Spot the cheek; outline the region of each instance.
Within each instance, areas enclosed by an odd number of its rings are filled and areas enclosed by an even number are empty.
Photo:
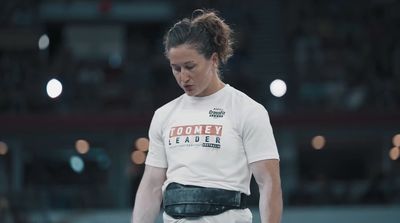
[[[173,70],[172,69],[172,73],[175,79],[178,81],[178,77],[179,78],[178,72],[177,72]]]
[[[203,71],[203,77],[204,81],[205,81],[209,82],[212,78],[213,73],[211,71],[210,67],[206,67]]]
[[[211,78],[210,77],[208,74],[204,73],[200,74],[202,75],[199,75],[197,79],[195,80],[198,84],[199,85],[203,88],[207,87],[210,83]]]

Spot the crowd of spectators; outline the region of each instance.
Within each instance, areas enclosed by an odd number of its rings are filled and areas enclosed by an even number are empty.
[[[35,47],[24,49],[0,51],[0,86],[2,93],[0,97],[0,113],[5,114],[64,113],[110,113],[126,112],[134,114],[150,113],[163,104],[182,94],[171,73],[168,62],[164,56],[162,41],[163,34],[175,18],[171,18],[170,21],[141,23],[118,23],[114,24],[123,27],[125,34],[121,44],[125,49],[115,55],[111,54],[105,57],[86,57],[77,56],[76,50],[68,45],[65,33],[69,23],[40,24],[41,30],[50,37],[50,45],[48,49],[42,51]],[[238,39],[246,38],[251,33],[240,31],[251,27],[251,18],[248,18],[248,13],[239,14],[233,8],[222,12],[235,25],[235,34]],[[243,41],[236,45],[235,62],[228,66],[227,70],[223,75],[227,82],[232,83],[239,79],[241,69],[236,69],[246,63],[239,58],[244,56],[249,49]],[[56,99],[49,98],[46,94],[46,83],[53,78],[57,78],[63,85],[63,93]],[[193,1],[192,5],[186,4],[186,8],[179,11],[182,16],[190,16],[190,12],[200,1]],[[9,27],[19,27],[16,23],[10,22]]]
[[[400,5],[398,1],[332,1],[328,0],[322,1],[312,0],[300,1],[286,0],[285,5],[286,28],[291,58],[298,85],[298,96],[297,101],[300,106],[310,108],[342,110],[381,109],[395,109],[399,107],[400,93],[398,86],[400,79],[400,13],[399,15]]]
[[[291,101],[298,110],[333,110],[346,111],[371,110],[394,110],[399,107],[400,91],[396,84],[400,82],[400,16],[398,12],[400,8],[398,1],[320,1],[310,0],[302,1],[286,0],[282,6],[286,38],[290,71],[289,77],[294,85],[289,87],[295,90],[295,100]],[[182,93],[174,82],[167,61],[163,56],[162,35],[173,19],[167,23],[134,25],[126,24],[125,52],[119,56],[120,63],[116,65],[112,63],[112,57],[95,60],[76,58],[62,38],[64,28],[67,24],[59,24],[57,29],[53,29],[47,34],[59,37],[56,42],[52,42],[49,52],[42,52],[38,49],[16,50],[1,50],[0,55],[0,113],[33,113],[54,112],[63,113],[86,112],[115,112],[124,111],[138,113],[147,113]],[[248,5],[239,2],[240,6],[233,7],[235,1],[216,1],[215,6],[225,9],[224,14],[234,26],[239,43],[236,47],[236,53],[224,76],[226,81],[236,87],[251,90],[246,82],[242,70],[248,60],[243,59],[251,53],[252,31],[255,23]],[[52,100],[46,96],[45,83],[53,77],[58,78],[64,85],[64,92],[57,100]],[[180,3],[180,14],[190,15],[191,9],[201,5],[198,1],[193,1],[192,5]],[[15,19],[8,22],[8,27],[21,20]],[[42,24],[42,29],[46,30],[46,24]]]

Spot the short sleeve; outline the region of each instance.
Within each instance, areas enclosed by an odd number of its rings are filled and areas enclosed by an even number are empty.
[[[271,159],[279,159],[279,156],[272,128],[267,110],[260,104],[256,104],[250,108],[246,109],[248,111],[244,114],[242,134],[244,148],[247,156],[248,162],[249,163],[255,162],[260,160]]]
[[[167,168],[168,166],[166,157],[165,148],[162,135],[162,126],[161,122],[160,117],[156,111],[151,122],[149,130],[149,151],[147,155],[146,161],[146,165],[163,168]]]

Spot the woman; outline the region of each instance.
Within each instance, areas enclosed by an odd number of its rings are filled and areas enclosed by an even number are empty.
[[[165,222],[205,222],[228,223],[237,222],[246,223],[252,221],[252,215],[246,204],[247,197],[250,193],[250,181],[252,173],[259,187],[260,197],[259,209],[262,221],[270,223],[280,222],[282,207],[282,198],[279,171],[279,157],[268,114],[264,107],[253,100],[243,93],[223,82],[219,75],[219,65],[226,62],[233,52],[232,48],[231,29],[215,12],[210,11],[196,10],[193,17],[184,19],[176,23],[165,35],[165,52],[178,85],[184,90],[185,94],[158,109],[154,114],[149,131],[150,144],[144,174],[137,193],[132,219],[133,223],[154,222],[159,212],[162,200],[164,208],[163,218]]]

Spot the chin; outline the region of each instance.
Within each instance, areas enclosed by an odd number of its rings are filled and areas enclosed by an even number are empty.
[[[189,96],[193,96],[194,97],[198,95],[194,92],[184,92]]]
[[[197,96],[199,93],[193,90],[191,91],[187,91],[184,89],[183,89],[186,95],[187,94],[189,96]]]

